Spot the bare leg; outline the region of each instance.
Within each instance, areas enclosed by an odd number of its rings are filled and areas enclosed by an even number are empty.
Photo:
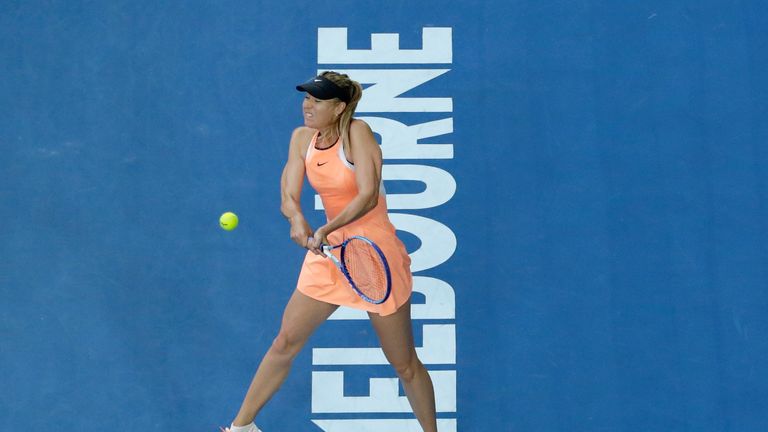
[[[425,432],[437,432],[434,391],[431,379],[426,369],[417,357],[414,345],[409,302],[393,314],[386,316],[381,316],[369,313],[369,317],[376,332],[386,357],[395,370],[403,384],[405,391],[414,413]]]
[[[293,360],[314,331],[322,323],[335,311],[338,306],[322,302],[311,298],[295,290],[285,309],[280,330],[260,364],[244,399],[238,414],[233,423],[236,427],[250,424],[264,405],[278,390],[289,373]]]

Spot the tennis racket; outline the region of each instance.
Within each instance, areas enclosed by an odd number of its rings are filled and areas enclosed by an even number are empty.
[[[360,236],[352,236],[335,246],[327,245],[322,246],[323,253],[331,260],[345,277],[355,292],[364,300],[374,304],[380,304],[387,300],[391,292],[391,275],[388,263],[385,256],[379,247],[370,239]]]

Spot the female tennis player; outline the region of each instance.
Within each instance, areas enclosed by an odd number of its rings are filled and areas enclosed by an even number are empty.
[[[281,179],[282,213],[290,222],[290,238],[303,248],[308,249],[295,290],[285,308],[279,332],[259,365],[238,413],[230,427],[221,430],[232,432],[259,432],[253,421],[262,408],[283,383],[289,372],[293,360],[313,332],[341,305],[367,311],[385,355],[401,380],[414,413],[425,432],[437,432],[433,384],[427,371],[417,357],[412,333],[410,300],[412,285],[409,257],[388,218],[382,179],[382,155],[371,129],[365,122],[352,118],[362,94],[362,86],[346,75],[328,71],[296,87],[306,94],[303,103],[304,125],[294,130],[291,138],[288,158]],[[337,244],[354,235],[364,236],[374,241],[384,253],[390,266],[392,287],[389,297],[382,304],[373,304],[365,301],[353,291],[334,264],[321,253],[323,244]],[[300,195],[305,174],[313,187],[321,197],[327,217],[327,223],[313,231],[303,215],[300,205]]]

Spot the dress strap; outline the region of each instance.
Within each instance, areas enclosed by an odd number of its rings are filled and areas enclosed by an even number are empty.
[[[310,159],[315,146],[316,140],[319,134],[319,130],[315,132],[309,143],[305,158],[305,161],[309,161]]]

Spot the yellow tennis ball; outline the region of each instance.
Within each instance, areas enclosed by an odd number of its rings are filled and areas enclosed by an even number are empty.
[[[224,229],[230,231],[237,227],[239,221],[237,215],[231,212],[226,212],[220,216],[220,226]]]

